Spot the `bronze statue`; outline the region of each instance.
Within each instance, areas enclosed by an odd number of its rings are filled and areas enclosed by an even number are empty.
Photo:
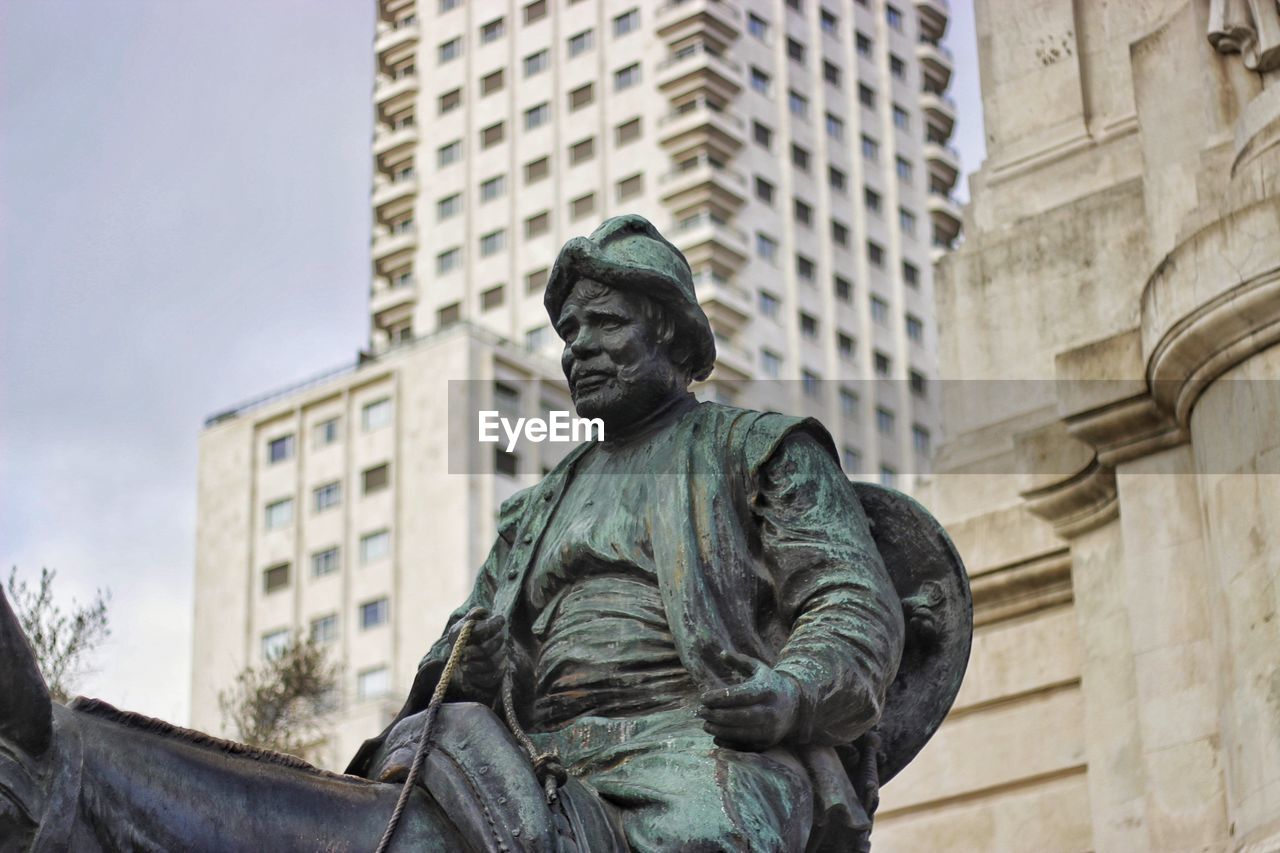
[[[687,389],[713,369],[716,344],[683,255],[640,216],[621,216],[564,246],[549,278],[544,304],[564,345],[562,363],[579,416],[602,418],[606,440],[579,446],[538,485],[514,496],[502,508],[498,537],[469,597],[424,659],[403,710],[384,733],[365,744],[342,777],[236,754],[236,748],[214,741],[217,756],[184,756],[197,767],[222,758],[228,780],[209,779],[203,806],[231,808],[232,826],[255,826],[251,848],[272,832],[236,810],[273,807],[281,817],[271,848],[306,846],[287,830],[297,814],[325,814],[312,839],[333,849],[374,849],[365,824],[388,821],[400,782],[405,794],[383,842],[392,849],[647,851],[682,850],[840,851],[866,849],[880,786],[910,760],[937,727],[956,694],[968,655],[972,611],[962,567],[945,534],[920,506],[891,490],[847,481],[826,430],[817,421],[698,402]],[[23,755],[64,754],[63,739],[98,743],[97,729],[119,712],[81,701],[79,711],[58,708],[35,736],[0,725],[0,737],[21,742]],[[0,826],[49,825],[36,795],[25,799],[22,778],[55,778],[59,771],[39,767],[12,774],[0,755],[0,798]],[[188,849],[216,849],[182,835],[182,826],[205,832],[207,818],[194,817],[155,834],[118,793],[119,820],[141,824],[120,838],[165,839]],[[225,788],[239,774],[262,785],[264,802],[229,805]],[[0,709],[10,719],[42,704],[36,697]],[[194,793],[177,784],[167,795],[178,804]],[[339,832],[333,816],[356,814]],[[85,817],[109,824],[117,815]]]

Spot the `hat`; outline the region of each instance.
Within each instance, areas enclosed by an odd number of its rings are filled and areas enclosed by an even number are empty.
[[[562,248],[552,268],[544,296],[544,305],[554,325],[559,319],[563,305],[577,280],[587,278],[608,286],[659,300],[671,311],[681,335],[690,338],[693,350],[693,380],[704,380],[713,370],[716,355],[715,342],[708,318],[698,302],[689,265],[681,252],[661,235],[647,219],[634,213],[608,219],[588,237],[573,237]]]

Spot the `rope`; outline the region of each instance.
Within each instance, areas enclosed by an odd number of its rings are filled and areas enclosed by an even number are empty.
[[[464,618],[444,668],[426,709],[420,739],[408,774],[404,782],[394,810],[375,852],[384,853],[389,850],[392,838],[399,823],[430,749],[430,742],[438,710],[443,701],[463,650],[469,640],[473,628],[480,615],[473,609]]]
[[[512,675],[509,669],[504,676],[502,686],[502,701],[504,717],[508,727],[531,760],[536,776],[542,782],[548,806],[554,804],[558,798],[557,787],[567,782],[568,774],[556,752],[540,752],[521,726],[514,707],[512,681]]]

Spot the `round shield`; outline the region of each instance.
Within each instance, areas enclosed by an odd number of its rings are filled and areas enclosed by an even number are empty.
[[[966,572],[952,541],[937,520],[916,501],[902,493],[872,483],[853,482],[871,526],[873,536],[902,604],[906,631],[904,651],[895,680],[890,685],[878,730],[881,741],[879,785],[885,784],[914,758],[940,725],[958,693],[969,659],[973,626],[973,606]]]

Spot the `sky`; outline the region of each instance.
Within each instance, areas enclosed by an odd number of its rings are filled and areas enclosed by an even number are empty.
[[[112,636],[97,653],[78,691],[181,724],[189,715],[197,440],[204,416],[350,361],[366,340],[368,271],[373,1],[360,0],[6,0],[0,14],[0,518],[0,569],[32,580],[44,565],[58,571],[54,589],[63,607],[109,589]],[[971,0],[954,0],[947,40],[957,59],[952,89],[960,116],[954,141],[967,172],[983,157]]]

